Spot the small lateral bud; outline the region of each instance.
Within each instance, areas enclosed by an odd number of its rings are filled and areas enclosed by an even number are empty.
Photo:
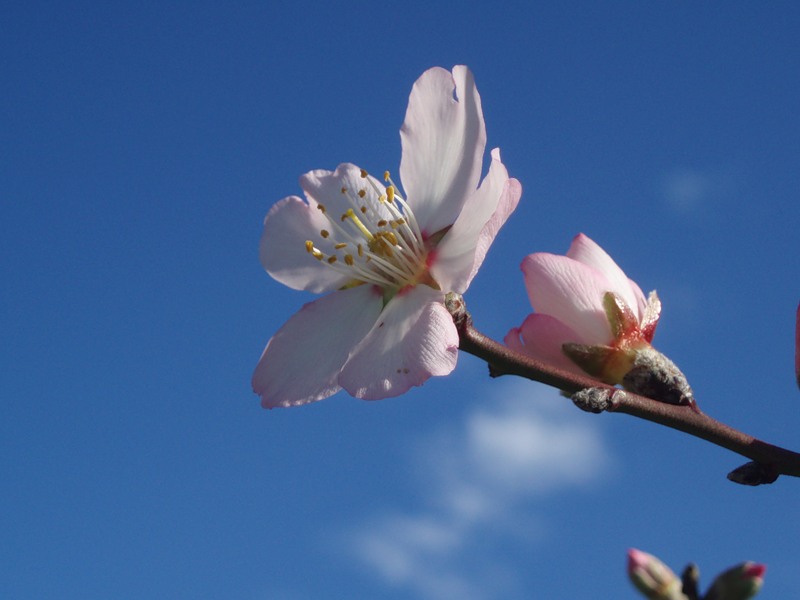
[[[764,574],[766,570],[765,565],[747,561],[729,569],[717,576],[705,596],[705,600],[748,600],[756,595],[763,585]]]
[[[609,409],[612,404],[612,398],[614,391],[606,388],[595,387],[583,389],[577,392],[571,396],[573,403],[582,410],[597,414],[601,413]]]
[[[743,485],[756,486],[764,484],[770,484],[777,480],[779,474],[773,469],[760,463],[752,461],[745,464],[731,471],[726,477],[731,481]]]
[[[682,586],[682,590],[689,600],[699,600],[699,588],[700,572],[698,566],[693,563],[689,563],[681,574]]]

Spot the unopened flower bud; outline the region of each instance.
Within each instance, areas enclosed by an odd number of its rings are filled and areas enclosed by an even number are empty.
[[[705,600],[748,600],[756,595],[761,588],[766,567],[765,565],[748,561],[725,571],[718,576],[705,596]]]
[[[628,554],[628,574],[635,587],[649,600],[688,600],[682,591],[682,583],[680,578],[660,560],[654,556],[636,549],[629,549]]]
[[[581,234],[575,237],[566,256],[543,253],[530,254],[521,264],[529,297],[535,310],[520,326],[510,330],[503,340],[511,349],[526,354],[544,362],[575,373],[588,373],[606,383],[617,385],[631,367],[635,350],[652,343],[662,307],[655,291],[646,298],[637,284],[630,280],[608,254],[587,236]]]

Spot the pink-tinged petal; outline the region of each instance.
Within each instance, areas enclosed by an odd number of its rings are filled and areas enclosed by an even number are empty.
[[[603,305],[603,296],[608,290],[608,281],[594,268],[567,257],[545,253],[536,253],[528,256],[524,259],[521,266],[531,305],[536,312],[550,315],[565,323],[569,323],[574,330],[582,332],[585,343],[605,344],[611,340],[611,331]]]
[[[327,221],[318,209],[309,205],[298,197],[292,196],[279,201],[270,210],[265,219],[263,232],[260,241],[259,253],[262,264],[268,273],[278,281],[294,289],[319,293],[339,288],[346,282],[347,278],[328,267],[325,263],[315,259],[305,248],[305,240],[312,240],[322,251],[329,252],[330,242],[322,239],[319,234],[320,230],[326,227]]]
[[[374,220],[385,219],[391,219],[391,216],[383,204],[378,201],[379,193],[375,190],[385,191],[385,186],[375,178],[368,174],[366,178],[361,177],[362,170],[354,164],[344,163],[338,166],[335,171],[315,170],[307,173],[300,177],[300,185],[312,205],[322,204],[325,208],[327,215],[337,223],[341,223],[341,217],[348,209],[353,208],[361,216],[357,209],[362,206],[366,206],[372,215],[377,215]],[[355,229],[349,223],[345,225],[347,231],[355,233]],[[331,230],[331,224],[326,220],[327,228]],[[365,193],[363,197],[358,195],[361,190]]]
[[[423,232],[430,235],[453,223],[458,215],[465,201],[476,190],[480,178],[486,135],[480,99],[471,73],[465,66],[456,66],[451,73],[439,67],[427,71],[417,80],[412,89],[404,122],[400,130],[402,150],[400,175],[404,191]]]
[[[562,350],[562,345],[567,342],[584,343],[585,341],[577,332],[554,317],[545,314],[535,313],[528,316],[519,328],[515,328],[509,331],[504,340],[505,344],[511,349],[560,368],[579,374],[586,374],[565,355]]]
[[[302,307],[269,341],[253,374],[252,385],[255,392],[260,395],[265,408],[296,406],[326,398],[340,389],[337,378],[350,353],[371,329],[378,318],[383,304],[381,291],[372,286],[364,285],[349,289],[334,292]]]
[[[353,396],[365,399],[380,399],[399,395],[411,388],[422,384],[431,376],[447,375],[455,368],[457,357],[458,335],[450,315],[442,304],[443,294],[421,284],[399,294],[391,300],[368,335],[350,357],[339,378],[339,384]]]
[[[521,193],[521,186],[517,180],[508,178],[508,173],[500,158],[499,150],[495,148],[492,152],[492,161],[488,174],[477,191],[471,195],[457,219],[434,252],[430,269],[434,278],[444,290],[464,293],[480,267],[490,246],[499,230],[517,206]]]
[[[631,307],[640,320],[641,322],[645,317],[645,311],[647,310],[648,300],[637,283],[631,279],[628,279],[628,283],[631,289],[633,295],[636,300],[637,304]]]
[[[596,243],[587,236],[581,233],[574,238],[566,256],[598,270],[608,281],[609,288],[603,291],[612,291],[619,295],[632,310],[636,313],[637,317],[641,317],[640,307],[644,306],[645,300],[644,296],[638,286],[634,284],[635,288],[631,286],[631,282],[622,270],[608,254]]]

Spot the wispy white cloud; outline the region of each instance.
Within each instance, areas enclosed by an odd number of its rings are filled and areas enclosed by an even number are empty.
[[[661,191],[668,204],[672,209],[682,213],[692,212],[730,192],[733,185],[733,179],[732,174],[726,174],[718,171],[682,168],[672,170],[663,177],[661,184]]]
[[[465,600],[479,600],[505,596],[515,588],[515,574],[493,558],[489,546],[501,540],[543,539],[542,514],[532,514],[530,501],[570,488],[587,486],[606,473],[611,459],[595,423],[551,390],[525,382],[493,382],[493,396],[483,406],[471,408],[457,425],[431,432],[418,440],[409,459],[416,468],[420,509],[409,513],[387,507],[383,512],[370,515],[349,537],[356,557],[389,585],[405,587],[417,597],[434,600],[455,597]]]

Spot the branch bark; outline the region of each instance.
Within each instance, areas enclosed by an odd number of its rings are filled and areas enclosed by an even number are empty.
[[[589,377],[568,372],[516,352],[477,331],[461,297],[456,295],[449,295],[446,302],[459,334],[459,349],[488,362],[491,376],[516,375],[557,388],[571,395],[583,389],[594,388],[607,389],[612,400],[607,411],[626,414],[660,424],[705,440],[752,460],[733,471],[727,477],[734,482],[749,485],[772,483],[781,474],[800,478],[800,454],[760,440],[716,420],[702,412],[696,405],[678,405],[668,404],[621,390]]]

